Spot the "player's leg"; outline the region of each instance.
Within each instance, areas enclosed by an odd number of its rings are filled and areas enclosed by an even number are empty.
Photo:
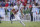
[[[1,15],[0,17],[0,24],[1,22]]]
[[[17,22],[18,20],[24,27],[25,25],[21,20],[18,14],[15,14],[15,18]]]
[[[1,24],[1,20],[0,18],[0,22]]]
[[[20,23],[24,26],[25,26],[25,25],[20,18],[18,14],[16,18],[17,18],[17,21],[18,19]]]
[[[35,14],[35,23],[36,21],[36,12]]]
[[[12,15],[10,15],[10,20],[12,24]]]
[[[13,23],[13,20],[15,17],[13,13],[11,16],[11,23]]]
[[[35,14],[33,12],[33,23],[35,20],[34,17],[35,19]]]
[[[34,21],[34,15],[33,17],[33,23]]]
[[[12,20],[12,16],[11,19],[11,25],[13,23]]]
[[[26,25],[20,20],[20,23],[24,26]]]

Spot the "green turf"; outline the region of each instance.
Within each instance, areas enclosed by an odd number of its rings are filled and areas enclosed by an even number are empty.
[[[9,22],[2,22],[0,25],[0,27],[24,27],[24,26],[20,23],[17,21],[15,23],[15,20],[13,24],[12,24]],[[40,22],[24,22],[26,26],[25,27],[35,27],[40,27]]]

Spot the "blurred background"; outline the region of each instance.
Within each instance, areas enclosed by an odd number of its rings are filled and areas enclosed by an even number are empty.
[[[40,21],[40,0],[4,0],[0,0],[0,16],[3,17],[2,21],[10,21],[10,10],[13,9],[14,6],[18,4],[15,4],[19,1],[21,2],[20,5],[22,3],[24,5],[23,14],[24,12],[24,17],[23,19],[21,14],[21,19],[26,20],[34,21],[33,20],[31,17],[31,13],[32,9],[36,8],[35,9],[37,10],[36,18],[37,16],[37,21]],[[2,8],[2,12],[1,10]],[[34,5],[34,8],[33,7]],[[33,14],[32,13],[32,15],[33,15]]]

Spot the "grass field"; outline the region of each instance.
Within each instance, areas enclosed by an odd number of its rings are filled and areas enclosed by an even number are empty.
[[[22,24],[17,21],[14,21],[12,25],[10,22],[6,21],[4,22],[3,20],[1,24],[0,22],[0,27],[24,27]],[[25,23],[25,27],[40,27],[40,22],[23,22]]]

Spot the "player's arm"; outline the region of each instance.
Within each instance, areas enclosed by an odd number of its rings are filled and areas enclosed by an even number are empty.
[[[23,18],[24,16],[22,9],[20,9],[22,16]]]

